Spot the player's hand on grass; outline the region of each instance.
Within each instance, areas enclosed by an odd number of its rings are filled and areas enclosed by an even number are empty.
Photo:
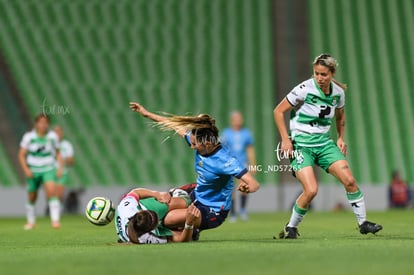
[[[187,209],[186,216],[186,224],[191,226],[195,224],[196,222],[201,216],[200,210],[192,203]]]
[[[129,105],[130,109],[135,112],[137,112],[144,116],[147,116],[148,112],[142,105],[136,102],[130,102]]]
[[[346,156],[347,152],[347,145],[342,138],[338,138],[337,141],[337,145],[339,149],[344,156]]]
[[[158,196],[156,198],[159,202],[164,203],[169,203],[171,199],[171,195],[167,192],[159,192]]]

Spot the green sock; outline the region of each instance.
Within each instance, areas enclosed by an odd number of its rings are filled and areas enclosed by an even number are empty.
[[[298,227],[298,226],[303,219],[306,214],[308,210],[309,209],[306,209],[300,208],[296,202],[292,210],[292,214],[289,222],[287,226],[290,227]]]

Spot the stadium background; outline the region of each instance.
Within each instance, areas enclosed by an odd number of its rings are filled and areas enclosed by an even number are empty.
[[[0,185],[2,194],[19,194],[24,199],[23,178],[16,160],[19,142],[24,132],[31,128],[33,117],[40,112],[50,114],[53,124],[61,124],[67,137],[75,146],[76,165],[71,174],[71,187],[85,187],[89,190],[112,190],[127,189],[133,186],[171,186],[194,181],[193,158],[184,141],[170,134],[160,132],[128,109],[128,101],[141,101],[149,110],[183,114],[209,113],[215,117],[221,129],[228,125],[230,111],[237,109],[244,113],[246,125],[254,134],[257,160],[264,168],[279,164],[275,154],[278,138],[272,115],[273,107],[293,86],[311,76],[311,62],[314,56],[324,52],[331,53],[340,63],[337,79],[348,84],[346,112],[347,116],[346,137],[349,147],[349,162],[358,181],[366,189],[373,188],[374,199],[382,201],[392,170],[399,169],[408,182],[413,182],[414,149],[411,141],[414,131],[413,97],[409,84],[414,75],[414,34],[410,28],[414,23],[414,3],[410,0],[389,1],[385,0],[292,1],[284,0],[210,0],[92,1],[70,0],[14,1],[0,0]],[[257,172],[257,177],[267,191],[290,185],[295,180],[286,172]],[[334,181],[330,176],[320,173],[320,180],[328,190]],[[285,199],[280,191],[274,200]]]

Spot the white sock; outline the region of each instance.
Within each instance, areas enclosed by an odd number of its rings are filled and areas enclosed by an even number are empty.
[[[307,209],[303,209],[298,206],[296,202],[292,210],[292,214],[289,222],[287,226],[289,227],[293,227],[297,228],[301,221],[302,221],[308,210]]]
[[[60,218],[60,203],[58,198],[50,198],[49,201],[49,207],[50,217],[52,222],[59,222]]]
[[[33,203],[27,202],[26,206],[26,210],[27,222],[29,224],[35,224],[36,219],[35,216],[35,207]]]
[[[353,211],[356,216],[358,224],[360,225],[364,222],[366,221],[366,210],[364,198],[362,193],[358,188],[358,191],[353,193],[347,193],[347,196],[348,200],[352,207]]]

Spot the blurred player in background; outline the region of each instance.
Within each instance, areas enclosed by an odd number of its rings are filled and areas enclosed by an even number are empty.
[[[155,121],[158,126],[165,130],[172,130],[183,137],[191,148],[195,150],[195,169],[198,176],[196,181],[197,185],[192,193],[190,194],[195,206],[200,210],[201,215],[194,224],[199,230],[210,229],[217,227],[223,223],[227,216],[231,206],[233,186],[233,177],[241,179],[239,186],[239,191],[247,193],[254,192],[259,189],[259,184],[248,170],[234,158],[228,150],[222,147],[219,141],[219,131],[215,124],[215,120],[208,115],[204,114],[196,116],[165,116],[157,115],[148,111],[139,103],[131,102],[129,107],[134,111],[139,113],[143,116]],[[178,213],[177,219],[172,218],[164,221],[166,225],[173,227],[174,223],[179,224],[185,223],[181,218],[185,215]],[[198,239],[197,233],[192,239]]]
[[[44,114],[39,114],[35,119],[35,126],[32,131],[25,133],[21,141],[18,156],[20,164],[24,172],[28,186],[28,201],[26,206],[27,224],[23,227],[27,230],[35,228],[35,204],[37,197],[38,190],[43,184],[50,209],[50,215],[53,228],[60,228],[60,204],[56,192],[56,180],[61,177],[62,173],[63,165],[59,150],[59,139],[55,132],[49,130],[49,124],[50,120],[48,116]],[[59,166],[56,169],[56,160]]]
[[[291,165],[295,175],[302,185],[303,191],[297,200],[293,208],[291,218],[279,236],[281,238],[297,238],[298,234],[297,228],[308,210],[309,205],[317,193],[318,185],[313,168],[314,163],[335,177],[344,185],[348,200],[352,207],[357,219],[360,233],[364,234],[377,232],[382,229],[381,225],[367,221],[364,197],[353,176],[345,157],[347,150],[347,146],[344,140],[345,122],[345,115],[344,111],[346,86],[333,79],[337,68],[337,61],[328,54],[321,54],[314,59],[313,66],[313,77],[299,84],[274,108],[274,116],[275,122],[281,136],[281,148],[284,153],[291,155]],[[329,135],[330,126],[334,116],[336,121],[337,137],[336,145]],[[293,111],[290,121],[290,137],[284,119],[284,113]]]
[[[390,208],[406,208],[409,204],[411,197],[410,191],[406,183],[402,178],[400,172],[396,170],[392,172],[392,176],[389,188],[389,204]]]
[[[186,196],[172,197],[166,192],[160,192],[142,188],[138,188],[132,190],[123,197],[117,207],[115,216],[116,224],[115,224],[119,243],[130,242],[137,244],[163,244],[169,242],[186,242],[191,240],[193,232],[195,220],[200,216],[199,210],[192,205],[188,206],[191,202],[187,193],[185,192]],[[180,231],[167,228],[164,224],[164,219],[170,210],[181,209],[186,209],[185,224]]]
[[[64,134],[63,129],[59,126],[55,126],[54,131],[57,135],[59,139],[60,149],[60,154],[62,159],[63,165],[63,169],[62,176],[56,180],[57,185],[56,187],[57,191],[57,195],[61,203],[63,203],[65,188],[68,182],[69,172],[69,167],[74,166],[74,150],[72,144],[68,140],[64,139]]]
[[[256,165],[255,153],[253,143],[253,137],[251,133],[247,128],[243,127],[243,117],[240,111],[233,111],[230,118],[231,127],[224,129],[221,137],[221,141],[224,147],[228,149],[238,160],[239,162],[247,167]],[[242,220],[246,221],[248,218],[246,207],[247,203],[247,194],[241,192],[240,197],[240,209],[239,213]],[[231,209],[230,214],[230,222],[236,221],[236,217],[235,202],[236,192],[233,192],[233,197]],[[238,182],[237,178],[235,182]]]

